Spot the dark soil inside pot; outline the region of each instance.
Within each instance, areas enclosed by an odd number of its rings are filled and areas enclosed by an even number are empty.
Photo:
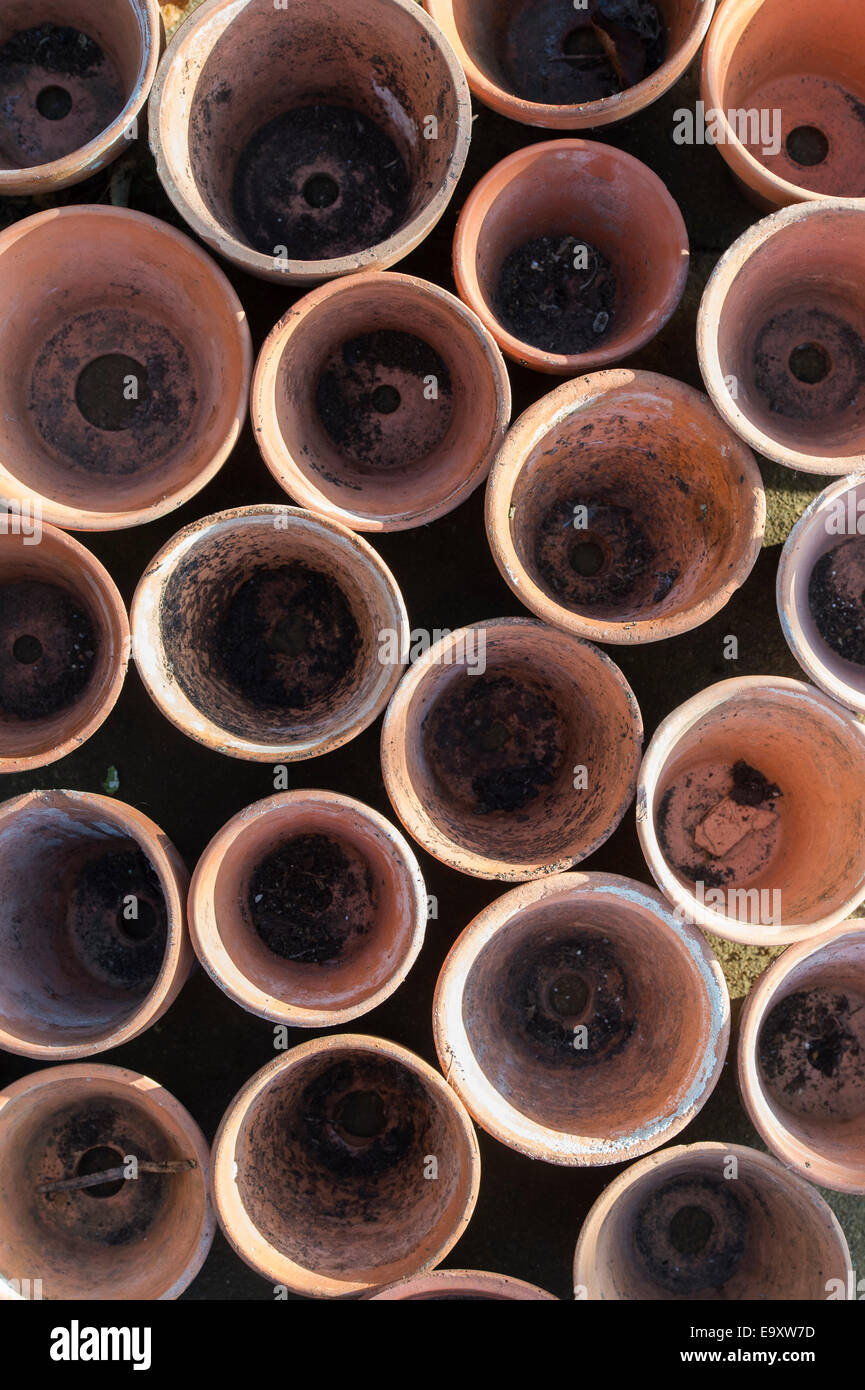
[[[534,560],[539,574],[554,598],[573,611],[599,608],[614,613],[641,610],[662,603],[673,589],[681,573],[675,564],[666,570],[658,566],[658,553],[637,511],[609,497],[561,499],[546,514],[537,532]],[[585,520],[585,525],[575,526],[576,515]]]
[[[66,922],[73,953],[88,977],[116,990],[144,997],[154,985],[164,959],[168,934],[167,910],[161,884],[150,862],[139,848],[110,851],[89,859],[77,871],[70,893]]]
[[[36,580],[21,579],[13,582],[0,583],[0,717],[32,721],[49,718],[74,704],[87,688],[98,654],[98,640],[91,615],[77,598],[59,586]]]
[[[572,0],[523,0],[512,6],[502,27],[498,55],[506,80],[516,95],[531,101],[562,105],[596,101],[628,89],[655,71],[666,58],[666,33],[658,7],[649,0],[587,0],[584,7],[577,8]]]
[[[286,960],[320,965],[335,961],[342,963],[372,930],[375,920],[375,887],[369,864],[356,850],[322,834],[305,834],[292,837],[265,858],[252,873],[248,896],[249,911],[256,931],[270,951]]]
[[[422,1086],[409,1071],[386,1059],[361,1056],[338,1061],[325,1069],[305,1088],[302,1099],[302,1126],[311,1159],[338,1177],[369,1181],[403,1163],[412,1154],[424,1132],[428,1104]]]
[[[683,1175],[671,1179],[656,1190],[640,1207],[634,1220],[634,1246],[647,1276],[667,1292],[681,1296],[694,1295],[708,1289],[721,1289],[736,1272],[744,1255],[748,1226],[747,1208],[733,1190],[735,1184],[724,1179]]]
[[[755,388],[768,404],[771,411],[788,419],[816,424],[844,417],[856,402],[865,385],[865,342],[852,325],[839,315],[820,308],[794,307],[772,316],[761,328],[756,338],[753,357]]]
[[[553,1065],[590,1066],[622,1051],[638,1027],[623,965],[609,942],[601,933],[581,930],[572,939],[540,944],[514,955],[501,986],[501,1026],[504,1037],[518,1042],[535,1062],[544,1054]]]
[[[813,568],[809,581],[808,597],[811,615],[823,640],[845,660],[865,666],[865,539],[857,536],[848,538],[821,556]]]
[[[511,252],[503,262],[493,297],[494,312],[504,327],[518,339],[544,351],[568,355],[588,352],[600,346],[609,334],[615,313],[616,279],[608,259],[599,249],[575,236],[564,232],[559,235],[546,235],[534,238]]]
[[[714,889],[749,883],[766,869],[777,848],[781,827],[777,803],[782,796],[782,790],[742,759],[732,764],[714,763],[697,766],[664,790],[656,814],[656,833],[665,858],[681,877]]]
[[[785,1109],[801,1116],[813,1115],[841,1120],[865,1113],[865,993],[822,986],[789,994],[772,1009],[762,1025],[758,1043],[758,1059],[762,1079],[774,1099]]]
[[[353,254],[383,242],[400,227],[408,211],[411,183],[405,161],[389,135],[361,112],[332,105],[309,105],[284,113],[260,129],[241,152],[234,175],[233,204],[240,230],[255,250],[296,260],[326,260]]]

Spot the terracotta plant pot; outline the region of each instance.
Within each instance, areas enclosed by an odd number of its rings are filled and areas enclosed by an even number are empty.
[[[416,858],[402,835],[373,809],[349,797],[324,791],[293,791],[260,801],[238,813],[209,843],[194,874],[189,897],[190,932],[197,955],[216,984],[247,1011],[290,1026],[320,1028],[341,1025],[373,1009],[393,993],[410,970],[422,946],[427,913],[426,890]]]
[[[639,112],[663,95],[683,73],[697,52],[712,18],[714,0],[667,0],[629,6],[555,0],[424,0],[426,9],[436,19],[455,48],[475,96],[497,112],[526,124],[557,129],[578,129],[608,125]],[[633,16],[638,22],[634,27],[626,21]]]
[[[865,171],[862,160],[862,120],[859,107],[865,102],[865,54],[862,47],[861,14],[846,0],[828,0],[817,12],[807,0],[724,0],[712,25],[703,54],[702,95],[707,111],[720,113],[718,149],[748,196],[765,209],[826,197],[865,197]],[[730,112],[749,112],[748,120],[741,124]],[[772,117],[769,126],[758,121],[761,112]]]
[[[508,357],[539,372],[572,376],[619,361],[647,344],[672,316],[684,292],[689,264],[688,236],[680,210],[660,179],[645,164],[613,146],[573,138],[536,144],[512,154],[491,169],[473,189],[460,214],[454,245],[454,273],[460,295],[481,319]]]
[[[180,730],[210,748],[231,756],[266,762],[292,761],[320,755],[346,743],[369,725],[384,708],[402,673],[402,653],[409,649],[409,624],[403,600],[393,576],[369,544],[345,527],[296,508],[264,505],[230,510],[205,517],[180,531],[158,553],[138,585],[131,612],[134,651],[140,675],[158,707]]]
[[[777,606],[784,635],[797,661],[811,680],[832,697],[861,715],[865,713],[865,478],[861,474],[839,479],[815,498],[792,531],[782,551],[777,578]]]
[[[79,791],[34,791],[0,804],[0,1048],[36,1059],[57,1061],[89,1056],[118,1046],[139,1035],[166,1012],[186,980],[193,958],[185,928],[186,871],[173,845],[154,823],[132,807],[111,798]]]
[[[472,1215],[481,1175],[477,1139],[467,1113],[440,1075],[411,1051],[377,1037],[343,1034],[302,1044],[258,1072],[235,1098],[222,1121],[214,1146],[214,1200],[221,1227],[237,1253],[266,1279],[300,1295],[333,1297],[365,1293],[434,1267],[456,1243]]]
[[[73,538],[31,516],[7,514],[0,522],[0,773],[26,772],[54,762],[85,742],[106,720],[122,690],[130,649],[129,625],[124,603],[110,575],[95,557]]]
[[[865,1195],[865,923],[850,920],[823,937],[789,948],[764,973],[749,994],[740,1021],[738,1051],[739,1084],[743,1102],[755,1128],[777,1158],[815,1184],[845,1192]]]
[[[732,679],[710,686],[672,712],[656,730],[641,766],[637,796],[637,827],[642,849],[655,881],[683,919],[727,939],[760,946],[775,946],[818,936],[847,917],[865,897],[865,729],[850,713],[805,683],[778,677],[763,676]]]
[[[653,373],[619,369],[587,376],[562,385],[527,410],[515,424],[495,460],[487,489],[486,530],[497,568],[516,595],[535,615],[568,632],[600,642],[637,643],[660,640],[691,630],[716,614],[746,579],[759,555],[765,523],[766,502],[760,473],[752,454],[723,423],[706,397],[683,384]]]
[[[555,1296],[532,1284],[504,1275],[468,1270],[445,1269],[404,1280],[369,1297],[374,1301],[558,1301]]]
[[[441,32],[413,0],[284,0],[207,0],[175,34],[157,74],[150,103],[150,137],[160,179],[182,217],[208,245],[249,273],[284,283],[307,284],[369,268],[385,268],[405,256],[428,234],[446,208],[466,160],[471,130],[470,92],[455,54]]]
[[[865,469],[865,206],[827,200],[788,208],[754,225],[721,257],[705,289],[698,316],[697,341],[701,371],[709,394],[728,423],[755,450],[778,463],[810,473],[835,475]]]
[[[82,181],[115,160],[137,135],[137,124],[156,72],[163,35],[158,0],[4,0],[0,22],[0,101],[5,117],[0,138],[0,196],[47,195]]]
[[[836,1217],[818,1192],[765,1154],[737,1144],[699,1143],[668,1148],[629,1167],[606,1188],[591,1209],[579,1235],[574,1262],[574,1284],[589,1300],[740,1301],[821,1301],[847,1286],[852,1267],[846,1241]]]
[[[530,619],[502,618],[450,632],[413,663],[391,701],[382,730],[382,769],[389,798],[406,829],[427,851],[452,868],[480,878],[520,881],[560,872],[587,857],[610,837],[632,801],[642,741],[642,722],[636,699],[620,669],[599,649]]]
[[[209,1149],[201,1130],[185,1108],[158,1083],[134,1071],[104,1064],[52,1066],[27,1075],[0,1092],[0,1299],[20,1296],[28,1281],[40,1280],[40,1297],[50,1300],[174,1300],[188,1287],[207,1258],[216,1226],[208,1198]],[[108,1172],[123,1167],[131,1176],[81,1188],[41,1192],[40,1186]],[[176,1164],[192,1166],[149,1172],[144,1164]],[[137,1175],[127,1159],[138,1159]]]
[[[528,1157],[571,1166],[594,1166],[631,1160],[670,1140],[690,1122],[712,1092],[725,1059],[729,1035],[729,999],[721,967],[699,930],[679,924],[659,893],[633,880],[610,874],[570,873],[509,891],[480,913],[456,940],[440,974],[434,1002],[435,1042],[442,1070],[476,1121],[496,1139]]]
[[[121,207],[71,206],[42,212],[9,226],[0,236],[0,295],[7,309],[0,330],[0,355],[16,369],[2,373],[0,396],[0,494],[15,504],[37,505],[48,522],[75,530],[111,530],[150,522],[184,504],[215,476],[237,439],[246,413],[251,362],[251,341],[242,306],[223,273],[189,238],[153,217]]]
[[[493,337],[461,301],[433,284],[406,275],[371,272],[327,285],[303,297],[277,324],[263,346],[252,384],[252,421],[262,455],[280,486],[301,504],[359,531],[393,531],[426,524],[454,509],[484,480],[510,420],[511,392],[506,367]]]

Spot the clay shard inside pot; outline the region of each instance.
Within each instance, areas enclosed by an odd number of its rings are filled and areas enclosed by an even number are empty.
[[[659,802],[655,821],[658,838],[666,858],[682,876],[711,888],[749,884],[763,874],[770,874],[781,836],[780,788],[742,759],[732,764],[710,763],[690,767],[686,775],[665,788]]]

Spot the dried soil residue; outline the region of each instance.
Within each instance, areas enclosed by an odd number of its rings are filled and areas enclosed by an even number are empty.
[[[638,609],[661,603],[670,593],[679,577],[677,566],[665,571],[658,568],[656,549],[633,509],[611,500],[596,498],[590,501],[562,500],[550,508],[538,529],[534,558],[539,573],[555,597],[575,611],[598,608],[616,611]],[[578,528],[573,525],[576,506],[585,506],[586,525]]]
[[[338,1062],[321,1072],[305,1089],[302,1099],[303,1127],[310,1157],[339,1178],[349,1178],[361,1182],[360,1198],[364,1198],[364,1185],[404,1162],[411,1155],[424,1128],[427,1102],[421,1085],[406,1068],[385,1060],[360,1058]]]
[[[744,1254],[748,1222],[746,1209],[732,1190],[735,1185],[723,1179],[684,1175],[673,1178],[655,1191],[637,1213],[634,1228],[636,1250],[648,1276],[665,1290],[677,1295],[693,1295],[704,1290],[722,1288],[735,1272]]]
[[[522,1034],[534,1056],[540,1048],[555,1060],[577,1066],[592,1064],[622,1051],[637,1027],[623,969],[609,944],[599,934],[581,933],[578,938],[548,946],[515,961],[502,989],[505,995],[504,1025],[508,1032]],[[575,1026],[587,1027],[587,1047],[575,1047]]]
[[[0,70],[15,65],[37,66],[49,72],[63,76],[89,76],[104,62],[105,56],[99,44],[82,32],[71,27],[47,23],[16,32],[0,50]]]
[[[108,852],[86,861],[78,874],[71,894],[67,920],[75,954],[91,976],[117,989],[143,996],[152,988],[161,968],[165,954],[168,930],[166,905],[159,879],[146,856],[138,849]],[[136,917],[126,915],[134,909]]]
[[[3,716],[29,721],[48,718],[73,705],[87,688],[98,654],[97,638],[91,617],[77,599],[58,586],[34,580],[20,580],[0,585],[0,710]]]
[[[608,259],[598,249],[574,236],[564,234],[539,236],[511,252],[502,265],[493,299],[495,313],[505,328],[517,338],[547,352],[569,355],[588,352],[599,346],[608,335],[614,315],[616,295],[616,281]]]
[[[372,930],[375,914],[374,882],[368,865],[357,852],[322,834],[308,834],[295,836],[265,858],[254,870],[249,887],[249,908],[256,931],[271,952],[287,960],[319,965],[345,957],[348,950]]]
[[[506,27],[499,48],[499,57],[507,80],[516,94],[528,100],[560,105],[597,101],[630,88],[656,70],[666,58],[666,34],[658,7],[649,0],[587,0],[578,8],[572,0],[524,0]]]
[[[760,1031],[758,1055],[761,1074],[768,1088],[784,1107],[798,1114],[828,1115],[840,1119],[861,1114],[865,1108],[865,997],[836,989],[820,987],[787,995],[771,1010]]]
[[[865,538],[851,537],[818,558],[810,576],[808,595],[811,614],[820,634],[829,647],[845,660],[865,667]]]

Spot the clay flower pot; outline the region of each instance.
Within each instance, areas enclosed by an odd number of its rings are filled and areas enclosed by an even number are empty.
[[[608,125],[635,114],[663,95],[683,73],[697,52],[712,18],[715,0],[633,0],[628,5],[557,0],[423,0],[427,11],[436,19],[455,48],[476,97],[501,114],[525,124],[558,129],[578,129]]]
[[[131,612],[134,651],[139,673],[158,707],[180,730],[210,748],[234,757],[267,762],[291,761],[320,755],[344,744],[368,726],[383,709],[399,679],[409,643],[409,624],[403,600],[393,576],[369,544],[345,527],[296,508],[266,505],[224,511],[197,521],[176,534],[156,556],[137,587]]]
[[[373,809],[349,797],[323,791],[296,791],[276,795],[247,807],[224,826],[204,852],[193,877],[189,899],[190,932],[196,953],[215,983],[246,1010],[290,1026],[322,1028],[341,1025],[373,1009],[393,993],[411,968],[422,946],[427,912],[425,887],[416,858],[402,835]]]
[[[153,1079],[117,1066],[89,1064],[52,1067],[29,1074],[0,1092],[0,1300],[5,1278],[19,1292],[35,1279],[41,1280],[41,1297],[47,1300],[174,1300],[187,1288],[202,1267],[213,1240],[215,1222],[208,1199],[209,1149],[201,1130],[185,1108]],[[109,1172],[124,1167],[130,1176],[92,1185],[41,1191],[42,1187]],[[162,1171],[151,1171],[146,1165],[165,1165]],[[137,1174],[127,1159],[138,1159]]]
[[[832,697],[861,715],[865,713],[865,475],[851,475],[830,485],[810,505],[792,531],[782,550],[777,579],[777,605],[784,635],[797,661],[811,680]]]
[[[130,647],[129,626],[124,603],[111,577],[97,559],[75,539],[44,523],[32,528],[33,515],[14,517],[9,513],[0,523],[0,773],[29,771],[54,762],[85,742],[108,717],[123,687]]]
[[[137,135],[137,119],[147,99],[158,65],[163,30],[157,0],[53,0],[51,4],[34,4],[34,0],[5,0],[0,17],[0,101],[5,117],[0,138],[0,196],[44,195],[81,182],[117,158]]]
[[[764,209],[827,197],[865,197],[865,172],[862,161],[862,120],[860,110],[865,89],[865,58],[862,47],[861,13],[846,0],[828,0],[817,12],[807,0],[724,0],[712,25],[703,54],[702,95],[707,111],[719,113],[718,149],[748,196]],[[742,123],[729,113],[749,112],[749,119]],[[760,112],[772,117],[769,127],[759,121]]]
[[[660,640],[693,629],[717,613],[746,579],[759,555],[767,507],[760,473],[752,454],[723,423],[706,397],[680,382],[652,373],[619,369],[591,375],[564,384],[529,408],[512,428],[493,465],[487,492],[486,525],[493,556],[505,581],[532,613],[565,631],[600,642],[637,643]]]
[[[729,1036],[729,1000],[721,967],[700,931],[677,923],[660,893],[630,879],[608,874],[569,873],[509,891],[480,913],[456,940],[440,973],[434,1004],[435,1042],[442,1070],[474,1118],[490,1135],[528,1157],[571,1166],[594,1166],[631,1160],[670,1140],[688,1124],[712,1092],[724,1062]]]
[[[0,1047],[35,1059],[56,1061],[89,1056],[119,1046],[140,1034],[165,1013],[186,980],[193,958],[185,927],[186,871],[173,845],[154,823],[132,807],[109,797],[76,791],[34,791],[0,804]]]
[[[319,288],[298,301],[271,331],[259,358],[252,386],[252,422],[263,457],[280,486],[301,504],[361,532],[401,530],[427,523],[454,509],[484,480],[510,420],[511,392],[506,366],[493,338],[463,302],[431,283],[402,274],[369,272]]]
[[[642,722],[636,699],[620,669],[599,649],[530,619],[502,618],[450,632],[414,662],[393,696],[382,727],[382,768],[387,793],[404,827],[427,851],[452,868],[480,878],[520,881],[558,873],[587,857],[610,837],[632,801],[642,741]]]
[[[472,1215],[481,1175],[477,1139],[467,1113],[440,1075],[411,1051],[376,1037],[344,1034],[307,1042],[260,1070],[235,1097],[222,1122],[213,1149],[213,1197],[221,1227],[237,1254],[267,1279],[303,1296],[344,1296],[368,1292],[434,1267],[456,1243]]]
[[[74,530],[111,530],[151,522],[185,503],[212,479],[234,446],[246,414],[252,345],[242,306],[223,273],[188,237],[146,214],[109,206],[71,206],[39,213],[7,228],[0,236],[0,295],[7,309],[0,330],[0,355],[16,369],[2,373],[0,388],[0,495],[16,504],[37,505],[47,521]]]
[[[555,1296],[532,1284],[508,1276],[471,1270],[445,1269],[407,1279],[368,1297],[373,1301],[558,1301]]]
[[[307,284],[369,268],[385,268],[405,256],[429,233],[447,206],[466,159],[471,131],[470,93],[457,58],[441,31],[412,0],[284,0],[207,0],[176,33],[159,68],[150,103],[150,137],[160,179],[180,214],[208,245],[249,273],[284,283]]]
[[[574,1284],[589,1300],[821,1301],[847,1287],[852,1265],[843,1232],[832,1210],[818,1192],[764,1153],[737,1144],[699,1143],[662,1150],[625,1169],[604,1191],[592,1207],[579,1235],[574,1262]]]
[[[847,917],[865,897],[865,729],[850,713],[805,683],[778,677],[761,676],[726,680],[707,688],[672,712],[659,726],[648,747],[640,772],[637,796],[637,827],[642,849],[654,879],[682,919],[736,942],[771,947],[818,936]]]
[[[778,463],[810,473],[835,475],[865,469],[865,206],[828,200],[789,207],[752,226],[720,259],[706,287],[698,314],[697,341],[701,371],[709,394],[725,420],[755,450]]]
[[[777,1158],[815,1184],[845,1192],[865,1195],[865,923],[850,920],[821,938],[789,948],[763,974],[747,998],[739,1026],[738,1061],[739,1085],[744,1105],[756,1129]]]

